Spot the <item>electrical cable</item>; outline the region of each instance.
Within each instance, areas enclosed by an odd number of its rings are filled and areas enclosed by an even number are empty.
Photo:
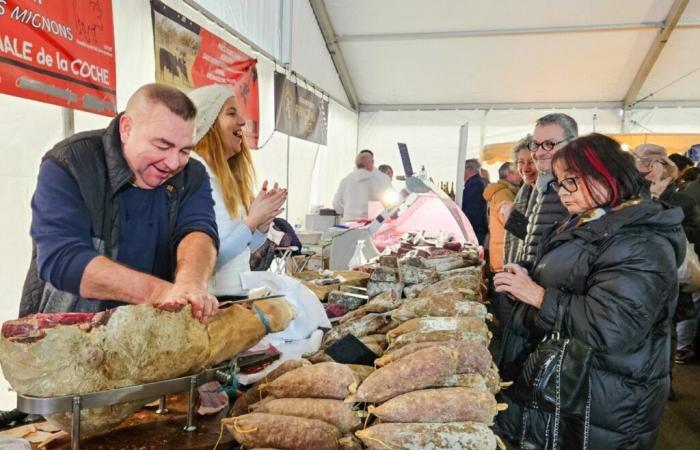
[[[629,108],[631,108],[644,101],[681,80],[687,77],[700,70],[700,65],[698,67],[685,74],[653,92],[638,100],[631,104]]]

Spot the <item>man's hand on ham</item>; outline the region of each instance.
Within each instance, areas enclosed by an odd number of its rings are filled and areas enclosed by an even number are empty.
[[[218,312],[218,300],[207,292],[206,288],[196,285],[176,282],[175,284],[170,284],[169,289],[163,290],[150,302],[157,308],[169,311],[176,311],[180,309],[189,302],[192,307],[192,312],[193,316],[205,324],[214,315]]]
[[[531,279],[526,270],[517,264],[505,264],[503,272],[495,273],[494,280],[495,291],[508,294],[520,301],[533,306],[538,309],[540,308],[544,297],[545,290]]]

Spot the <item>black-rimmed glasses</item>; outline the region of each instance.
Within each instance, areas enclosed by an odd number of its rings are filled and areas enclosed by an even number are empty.
[[[542,142],[532,141],[528,144],[528,147],[531,152],[535,152],[538,148],[542,148],[543,150],[548,152],[553,150],[555,146],[556,146],[571,139],[567,137],[567,138],[563,139],[559,141],[546,140]]]
[[[638,167],[647,168],[652,167],[650,166],[654,163],[658,163],[665,166],[669,164],[668,163],[662,159],[646,158],[639,157],[635,155],[634,154],[635,163]]]
[[[569,177],[563,179],[559,181],[554,180],[550,182],[550,186],[552,187],[555,192],[559,193],[560,189],[564,188],[563,189],[570,193],[575,193],[578,189],[576,180],[580,177],[575,176]]]

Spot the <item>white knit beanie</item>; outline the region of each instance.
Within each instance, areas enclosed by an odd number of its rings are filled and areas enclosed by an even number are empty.
[[[223,105],[227,99],[234,96],[233,90],[227,85],[221,85],[215,84],[192,90],[188,95],[196,107],[197,111],[195,122],[195,145],[199,142],[214,124],[220,112]]]

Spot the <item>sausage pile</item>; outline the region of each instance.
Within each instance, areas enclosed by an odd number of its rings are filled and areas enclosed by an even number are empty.
[[[246,449],[273,448],[282,450],[323,449],[375,449],[379,450],[424,449],[457,449],[494,450],[499,442],[490,428],[500,407],[494,396],[503,385],[488,348],[491,337],[486,321],[490,319],[483,302],[482,269],[476,248],[468,246],[451,251],[440,248],[436,255],[411,253],[403,256],[383,256],[367,270],[373,270],[368,286],[369,301],[339,319],[339,323],[325,335],[322,350],[306,358],[314,365],[298,368],[275,380],[259,386],[257,403],[225,421],[226,427]],[[343,365],[334,362],[323,350],[348,334],[354,335],[376,354],[375,367]]]

